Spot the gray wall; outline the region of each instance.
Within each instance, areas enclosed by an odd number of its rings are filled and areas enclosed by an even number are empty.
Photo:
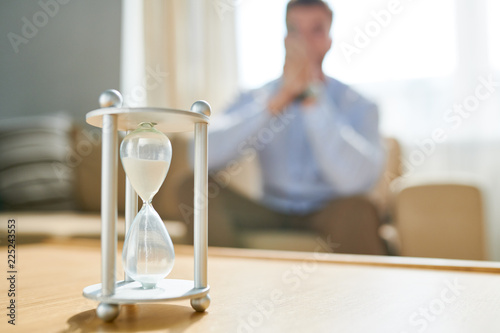
[[[111,88],[119,88],[120,68],[120,48],[121,0],[0,0],[0,119],[26,115],[41,115],[64,111],[71,115],[77,122],[84,122],[85,113],[98,107],[97,99],[101,91]],[[12,39],[19,36],[23,42],[17,46],[18,53],[9,38],[9,32]],[[47,4],[49,9],[43,9],[43,4]]]

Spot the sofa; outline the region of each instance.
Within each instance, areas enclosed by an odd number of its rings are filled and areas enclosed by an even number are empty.
[[[63,115],[45,116],[13,119],[2,123],[0,138],[0,152],[3,158],[0,162],[0,203],[4,211],[13,211],[31,216],[44,212],[45,215],[53,213],[59,216],[63,214],[99,214],[101,197],[100,185],[101,177],[101,130],[86,124],[75,122]],[[188,149],[189,135],[169,135],[173,148],[173,158],[169,173],[162,187],[153,200],[153,205],[163,220],[182,225],[185,219],[180,209],[177,194],[182,183],[191,173],[188,161]],[[388,161],[384,175],[374,189],[368,194],[379,210],[381,217],[387,220],[390,214],[391,207],[390,182],[400,175],[399,160],[399,146],[395,139],[387,139]],[[256,234],[240,235],[246,247],[304,250],[308,249],[308,238],[313,235],[280,232],[279,230],[269,230]],[[125,174],[119,162],[118,179],[118,213],[123,216],[125,197]],[[240,192],[243,187],[241,179],[250,184],[248,175],[244,171],[238,180],[231,181],[230,185]],[[99,228],[92,227],[81,232],[87,235],[90,228],[98,234]],[[189,242],[189,239],[181,237],[179,232],[177,242]],[[79,228],[68,228],[76,233]],[[37,229],[35,224],[33,232]]]
[[[81,122],[77,123],[62,115],[49,116],[22,118],[3,121],[0,125],[0,219],[15,216],[23,220],[25,240],[52,237],[100,237],[101,130]],[[426,181],[411,183],[401,181],[401,150],[397,140],[388,137],[385,141],[387,152],[387,162],[384,172],[376,186],[367,195],[376,206],[384,224],[380,229],[380,235],[387,243],[391,254],[455,258],[486,259],[482,200],[479,188],[455,180],[447,182],[434,181],[431,187]],[[169,173],[163,185],[153,200],[153,205],[166,224],[175,244],[193,242],[187,235],[186,219],[179,207],[178,192],[184,181],[192,174],[188,161],[188,149],[189,135],[169,135],[173,148],[173,158]],[[265,229],[249,231],[238,235],[239,243],[245,247],[278,250],[313,251],[317,248],[318,237],[314,233]],[[251,171],[252,166],[244,166],[244,170],[228,185],[241,193],[250,197],[255,196],[259,189],[253,188],[255,173]],[[467,217],[460,219],[464,231],[455,233],[454,249],[447,248],[436,234],[436,230],[445,230],[454,226],[446,216]],[[123,226],[125,175],[119,162],[118,187],[119,236],[124,238]],[[469,233],[474,235],[474,241],[469,250],[464,251],[459,249]],[[432,209],[428,208],[430,197],[434,205]],[[455,200],[446,200],[451,194]],[[443,221],[449,224],[440,227]]]
[[[76,122],[63,115],[18,118],[3,121],[0,126],[0,198],[1,217],[14,216],[22,219],[23,233],[28,238],[38,239],[51,236],[62,237],[99,237],[100,231],[101,171],[101,130],[80,122]],[[168,228],[175,242],[187,242],[185,229],[178,211],[175,193],[180,181],[190,172],[186,162],[186,138],[171,136],[174,152],[174,156],[168,177],[153,202],[155,208],[163,219],[168,222]],[[124,236],[123,218],[125,202],[125,174],[119,162],[118,177],[118,202],[119,224],[118,229],[120,237]],[[95,220],[94,225],[89,225],[88,220]]]

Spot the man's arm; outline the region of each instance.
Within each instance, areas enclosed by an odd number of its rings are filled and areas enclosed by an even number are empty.
[[[315,156],[324,176],[331,185],[342,194],[351,195],[368,191],[378,180],[385,164],[385,153],[378,130],[378,111],[375,106],[361,99],[349,106],[349,110],[338,110],[337,105],[323,92],[314,106],[307,107],[304,112],[304,116],[307,133]]]
[[[253,137],[258,133],[259,129],[263,128],[270,119],[271,115],[267,108],[267,100],[266,96],[260,96],[263,98],[255,98],[255,93],[246,93],[241,95],[237,101],[222,115],[214,119],[209,127],[209,149],[208,166],[209,170],[216,170],[225,168],[230,161],[240,159],[243,155],[248,154],[248,149]]]

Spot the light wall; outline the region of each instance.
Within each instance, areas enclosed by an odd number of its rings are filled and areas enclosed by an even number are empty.
[[[1,0],[0,5],[0,119],[28,115],[43,115],[63,111],[71,115],[76,121],[83,122],[86,112],[98,107],[97,99],[101,91],[111,88],[119,88],[120,78],[120,62],[121,0],[47,0],[33,1]]]

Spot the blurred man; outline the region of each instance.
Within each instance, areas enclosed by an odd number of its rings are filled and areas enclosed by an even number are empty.
[[[263,196],[254,202],[228,189],[215,179],[221,190],[220,194],[210,198],[209,217],[210,228],[209,241],[211,245],[226,246],[239,246],[234,232],[254,228],[313,230],[336,243],[334,252],[373,254],[385,254],[385,248],[377,233],[379,221],[375,207],[361,195],[371,189],[381,174],[385,161],[385,156],[378,130],[378,112],[376,106],[345,85],[323,73],[322,63],[332,44],[330,35],[333,13],[327,4],[320,0],[292,0],[287,5],[286,21],[288,33],[285,39],[286,56],[282,77],[258,89],[241,95],[220,118],[214,119],[209,129],[209,173],[233,167],[240,160],[251,160],[258,157],[263,181]]]

